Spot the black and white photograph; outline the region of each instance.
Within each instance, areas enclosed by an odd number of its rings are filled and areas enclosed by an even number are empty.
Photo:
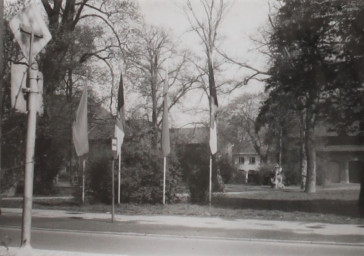
[[[175,255],[328,256],[364,256],[364,0],[0,0],[0,256],[171,256]]]

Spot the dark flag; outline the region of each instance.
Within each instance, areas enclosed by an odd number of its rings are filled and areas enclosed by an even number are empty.
[[[120,77],[120,79],[118,93],[118,104],[116,120],[115,125],[114,135],[117,140],[117,155],[119,156],[121,152],[121,148],[125,134],[125,128],[124,99],[123,78],[121,72]]]
[[[209,143],[212,156],[213,155],[217,152],[217,134],[216,115],[218,107],[217,95],[216,94],[216,89],[213,70],[212,63],[210,60],[208,64],[209,72],[209,89],[210,95],[209,99],[210,103],[210,136]]]
[[[168,71],[166,71],[166,76],[165,80],[163,93],[164,95],[163,111],[162,132],[162,148],[163,156],[166,157],[170,152],[170,139],[169,132],[168,113]]]

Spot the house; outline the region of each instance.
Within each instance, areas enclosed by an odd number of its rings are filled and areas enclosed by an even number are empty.
[[[247,141],[243,141],[237,145],[234,145],[233,150],[233,161],[234,165],[244,178],[244,182],[247,183],[250,181],[249,178],[250,175],[256,175],[259,170],[261,162],[261,159],[259,155],[256,151],[251,143]]]
[[[360,173],[364,171],[364,127],[363,125],[356,127],[360,129],[352,129],[357,132],[350,132],[346,134],[338,134],[332,126],[321,122],[316,125],[315,130],[316,171],[317,184],[324,185],[332,183],[360,183]],[[296,173],[301,179],[300,166],[300,147],[301,143],[298,134],[298,130],[286,139],[286,146],[283,153],[284,158],[283,165],[283,171],[287,170]]]
[[[360,173],[364,171],[364,140],[363,127],[361,126],[358,132],[354,132],[346,134],[338,134],[328,127],[318,126],[316,133],[317,142],[316,146],[317,158],[317,172],[321,175],[323,183],[360,183]]]

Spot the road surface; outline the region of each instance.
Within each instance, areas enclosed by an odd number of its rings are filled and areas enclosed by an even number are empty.
[[[364,225],[358,224],[343,224],[313,223],[261,220],[228,219],[212,217],[176,216],[160,216],[116,215],[114,224],[110,220],[110,214],[96,213],[85,213],[56,210],[42,210],[38,209],[33,211],[31,244],[35,249],[128,255],[271,255],[331,255],[364,255]],[[9,246],[17,248],[20,244],[21,210],[17,209],[5,208],[0,218],[0,240],[6,241],[10,238]]]
[[[364,255],[364,247],[360,246],[334,245],[290,242],[268,241],[251,241],[236,239],[212,238],[214,239],[189,237],[154,235],[134,235],[100,232],[75,231],[39,229],[33,229],[32,236],[32,247],[38,249],[57,250],[106,254],[135,255],[254,255],[289,256],[293,255],[297,256],[306,255],[336,256]],[[11,239],[10,246],[18,246],[20,242],[20,228],[8,228],[0,227],[0,237],[4,238],[6,235]]]

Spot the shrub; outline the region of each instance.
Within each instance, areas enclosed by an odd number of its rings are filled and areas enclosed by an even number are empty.
[[[230,180],[230,183],[235,184],[241,184],[245,182],[245,177],[242,171],[235,171],[233,174],[233,175]]]
[[[271,185],[271,178],[273,177],[272,174],[273,174],[272,171],[275,165],[276,164],[262,164],[259,169],[259,173],[258,182],[259,185]]]
[[[221,156],[223,157],[219,158],[217,162],[218,168],[220,171],[221,176],[224,183],[230,183],[231,180],[233,176],[236,171],[236,169],[228,158],[227,156]]]
[[[190,192],[190,199],[192,203],[203,203],[207,201],[207,196],[209,184],[210,152],[209,146],[206,144],[187,144],[180,147],[179,151],[180,161],[183,172],[183,177],[186,182]],[[212,188],[215,192],[219,191],[223,191],[224,187],[223,185],[222,178],[219,183],[217,168],[217,164],[214,157],[213,159],[212,180],[213,185]]]
[[[91,201],[96,201],[104,203],[111,203],[111,189],[112,185],[111,180],[111,159],[106,157],[102,157],[104,158],[99,158],[94,161],[90,162],[89,173],[89,189],[85,193],[88,195],[92,194]],[[80,191],[77,192],[80,193]]]
[[[140,161],[135,160],[135,164],[131,165],[122,166],[121,199],[123,202],[146,203],[161,203],[163,196],[163,159],[160,153],[155,152],[150,154],[145,154],[138,156],[144,159]],[[177,201],[178,184],[180,183],[180,174],[179,163],[172,153],[168,158],[167,164],[166,181],[166,202],[169,203]]]
[[[122,202],[143,203],[162,203],[163,191],[163,159],[160,153],[152,152],[146,153],[140,152],[135,155],[124,155],[121,168],[121,180],[120,189]],[[111,160],[107,158],[101,158],[91,164],[90,169],[90,188],[94,200],[104,203],[111,203],[111,176],[110,172],[111,166]],[[178,185],[180,182],[180,174],[179,165],[175,157],[171,156],[168,160],[167,164],[166,183],[166,202],[170,203],[177,200]],[[118,167],[115,163],[114,182],[115,180],[115,201],[117,198],[117,171]]]

